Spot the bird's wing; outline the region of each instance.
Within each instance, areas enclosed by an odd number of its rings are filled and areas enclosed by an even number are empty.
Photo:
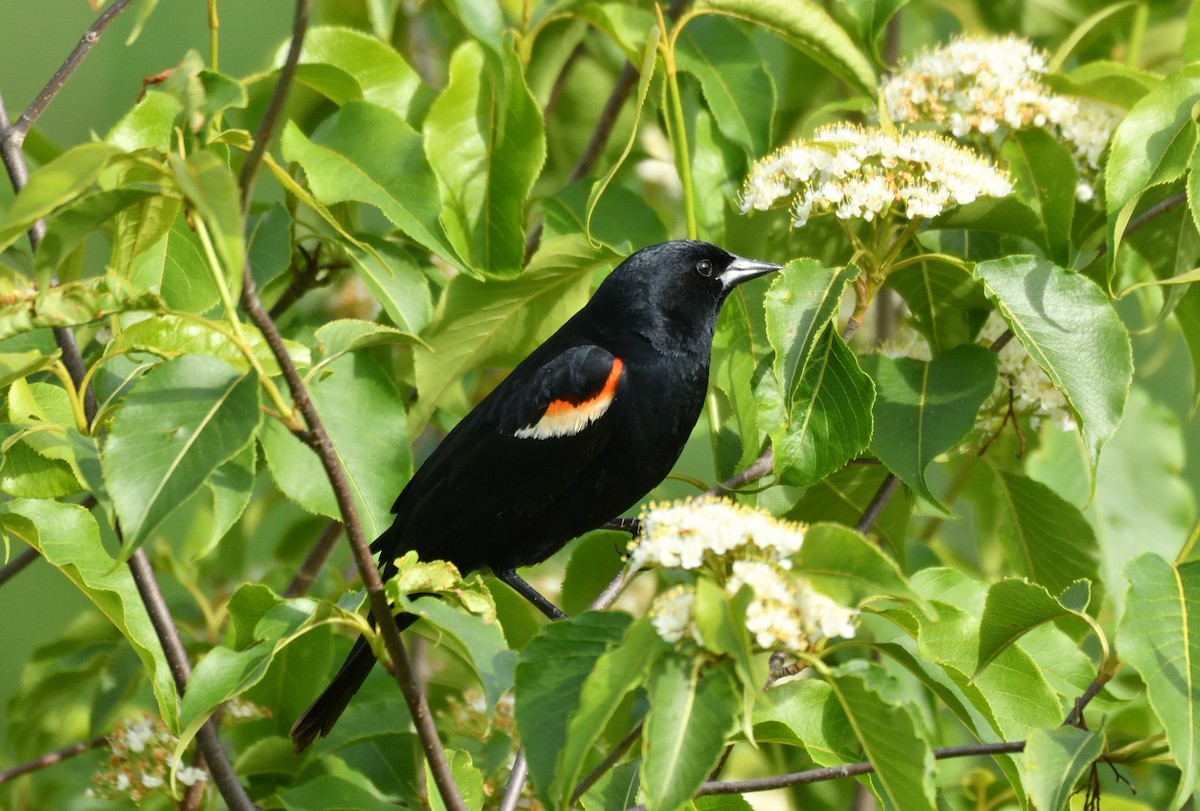
[[[487,538],[531,522],[569,487],[610,441],[614,426],[603,418],[618,395],[625,364],[602,347],[587,345],[532,355],[456,426],[418,471],[392,507],[398,518],[393,529],[377,540],[373,547],[390,555],[415,547],[423,559],[449,559],[465,569],[481,565]]]
[[[593,345],[571,347],[525,374],[513,373],[519,384],[499,390],[494,402],[486,404],[500,429],[520,439],[543,440],[579,434],[606,412],[614,400],[624,369],[623,362],[603,348]]]

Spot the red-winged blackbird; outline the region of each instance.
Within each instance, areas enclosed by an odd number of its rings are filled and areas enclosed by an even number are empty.
[[[394,572],[394,559],[411,549],[423,560],[450,560],[464,573],[486,566],[501,577],[518,567],[542,562],[573,538],[599,526],[633,506],[672,470],[697,420],[706,396],[712,340],[721,304],[735,285],[778,269],[778,265],[739,258],[709,243],[679,240],[648,247],[630,256],[607,277],[587,304],[529,356],[452,430],[409,482],[393,506],[396,521],[374,544],[385,579]],[[298,752],[329,732],[376,662],[366,642],[360,638],[330,685],[297,720],[290,733]],[[403,630],[417,618],[403,614],[396,619]]]

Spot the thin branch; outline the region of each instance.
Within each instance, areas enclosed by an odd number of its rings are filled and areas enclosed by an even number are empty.
[[[73,74],[98,41],[105,28],[132,3],[132,0],[116,0],[102,12],[84,34],[71,52],[46,85],[7,134],[6,139],[12,141],[18,149],[34,123]]]
[[[449,811],[466,811],[450,769],[423,690],[411,664],[384,592],[381,577],[370,551],[341,461],[301,378],[287,351],[277,327],[262,305],[248,262],[243,263],[242,304],[251,320],[263,334],[280,367],[294,402],[309,428],[300,437],[319,457],[332,486],[356,565],[367,592],[368,601],[394,668],[394,676],[407,703],[436,785]],[[243,166],[240,178],[244,211],[248,210],[255,175],[292,85],[310,14],[311,0],[297,0],[291,46],[263,120],[256,133],[254,148]]]
[[[31,547],[15,557],[6,565],[0,568],[0,586],[4,585],[6,582],[29,566],[40,557],[39,551]]]
[[[392,660],[395,679],[405,698],[436,784],[449,811],[464,811],[465,807],[447,762],[424,692],[414,671],[395,623],[389,620],[392,616],[379,571],[372,557],[340,458],[337,454],[304,384],[284,345],[278,329],[263,307],[248,263],[243,268],[242,304],[251,320],[263,334],[282,372],[296,406],[303,416],[309,429],[300,438],[316,452],[331,483],[358,571],[366,589],[371,612],[376,619],[386,649]]]
[[[1123,236],[1127,236],[1144,226],[1157,217],[1172,210],[1187,201],[1187,192],[1183,191],[1161,201],[1129,221],[1123,232]],[[1109,249],[1106,242],[1101,244],[1097,250],[1097,258],[1105,255]]]
[[[252,197],[254,183],[264,155],[277,125],[293,83],[311,12],[312,0],[297,0],[293,19],[292,38],[287,56],[262,119],[255,134],[253,145],[239,173],[239,183],[242,193],[244,211],[248,211]]]
[[[757,458],[744,469],[727,480],[718,484],[706,491],[704,495],[723,495],[752,482],[762,479],[771,473],[774,465],[773,448],[769,446]]]
[[[569,806],[575,805],[587,790],[593,785],[611,768],[615,765],[620,758],[641,735],[644,727],[644,723],[639,723],[607,754],[600,764],[581,780],[572,793]]]
[[[57,764],[90,750],[105,745],[108,736],[101,736],[87,742],[79,742],[44,755],[0,772],[0,785],[4,784],[20,777]]]
[[[889,472],[885,478],[861,517],[854,527],[861,535],[869,531],[886,507],[888,502],[900,484],[899,478],[893,473]]]
[[[164,652],[180,695],[184,693],[190,669],[186,653],[144,551],[140,548],[131,556],[128,566]],[[220,742],[215,721],[211,719],[197,732],[197,744],[209,765],[211,774],[227,805],[234,811],[253,811],[258,808],[249,798],[237,778]],[[77,388],[81,387],[85,376],[85,368],[72,329],[58,327],[53,332],[72,380]],[[4,153],[4,161],[14,191],[20,192],[28,175],[23,156],[19,148],[20,139],[14,139],[9,129],[0,140]],[[53,80],[44,93],[47,103],[74,71],[79,61],[90,49],[90,45],[81,51],[78,47],[70,58],[77,60],[69,66],[65,64],[55,75],[63,78],[56,86]],[[85,415],[89,425],[95,420],[96,404],[92,390],[88,386],[84,391]],[[32,248],[36,253],[44,231],[44,224],[40,221],[28,232]],[[7,121],[7,114],[0,98],[0,119]],[[124,541],[117,526],[118,539]]]
[[[302,596],[308,593],[325,564],[335,548],[343,528],[341,523],[336,521],[330,521],[310,551],[304,562],[287,587],[283,596],[288,599]]]
[[[637,67],[627,60],[623,67],[603,108],[588,143],[567,178],[566,185],[576,182],[589,174],[604,151],[623,107],[638,79]],[[535,253],[542,237],[543,225],[539,224],[530,234],[525,245],[526,260]],[[672,0],[666,14],[667,19],[674,23],[692,0]]]
[[[850,777],[870,773],[876,769],[869,761],[814,769],[771,777],[734,781],[714,781],[703,783],[694,796],[756,792]],[[1022,752],[1026,746],[1025,741],[1016,741],[985,744],[974,744],[933,749],[933,757],[938,760],[985,755],[1008,754]],[[644,811],[645,806],[637,806],[629,811]]]
[[[515,811],[525,782],[528,776],[528,763],[523,746],[518,752],[498,811]]]

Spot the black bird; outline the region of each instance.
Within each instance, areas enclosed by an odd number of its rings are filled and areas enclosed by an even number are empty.
[[[515,568],[543,561],[573,539],[628,510],[670,472],[696,422],[706,397],[712,340],[720,308],[734,285],[779,269],[779,265],[743,259],[705,242],[679,240],[648,247],[630,256],[606,278],[588,303],[521,363],[456,426],[412,478],[394,504],[395,523],[373,543],[385,579],[395,572],[393,560],[412,549],[424,560],[441,559],[453,562],[463,573],[486,566],[511,584]],[[360,638],[330,685],[296,721],[290,733],[298,752],[328,733],[376,662],[368,645]],[[417,618],[403,614],[395,619],[403,630]]]

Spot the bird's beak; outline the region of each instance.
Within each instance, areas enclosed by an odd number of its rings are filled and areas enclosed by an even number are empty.
[[[734,261],[728,265],[724,272],[717,277],[726,291],[741,283],[781,269],[780,265],[735,256]]]

